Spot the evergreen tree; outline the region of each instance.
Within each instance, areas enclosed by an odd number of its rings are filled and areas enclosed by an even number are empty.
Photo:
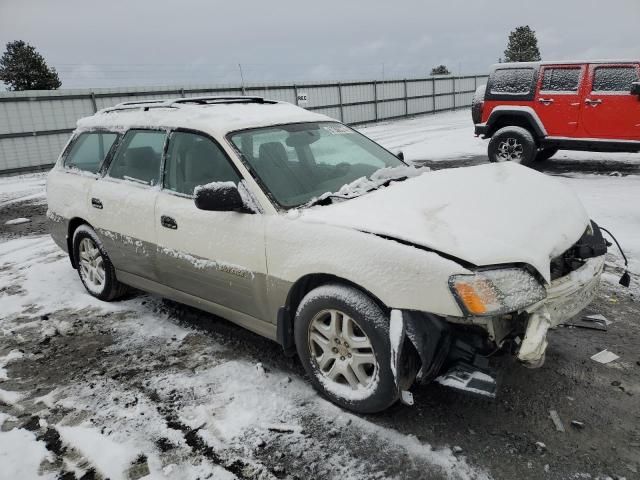
[[[0,81],[7,85],[10,90],[18,91],[27,90],[50,90],[59,88],[61,85],[58,75],[55,69],[47,65],[42,55],[37,52],[33,46],[21,40],[11,42],[7,43],[6,50],[0,60]]]
[[[443,65],[439,65],[439,66],[432,68],[431,73],[432,76],[437,75],[450,75],[451,73],[447,67],[448,66]]]
[[[540,61],[541,57],[535,31],[531,29],[528,25],[516,27],[510,34],[507,48],[504,52],[504,62]]]

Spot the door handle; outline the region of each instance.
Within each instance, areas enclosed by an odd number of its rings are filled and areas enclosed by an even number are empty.
[[[586,99],[585,102],[585,104],[593,106],[596,106],[602,103],[602,100],[600,99],[593,100],[591,99]]]
[[[177,222],[171,217],[162,214],[161,219],[161,225],[166,228],[172,229],[174,230],[178,228]]]
[[[553,103],[554,103],[554,99],[551,99],[539,98],[539,102],[545,105],[549,105]]]
[[[103,205],[101,201],[97,198],[93,197],[92,199],[91,197],[91,203],[92,207],[99,209],[103,209]]]

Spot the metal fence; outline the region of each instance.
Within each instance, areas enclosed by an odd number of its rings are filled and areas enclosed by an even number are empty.
[[[348,124],[354,125],[442,111],[470,106],[476,86],[486,82],[487,75],[444,77],[334,83],[265,84],[190,87],[186,88],[166,87],[152,88],[116,88],[112,89],[4,92],[0,93],[0,174],[45,168],[54,163],[79,118],[92,115],[98,110],[126,101],[209,95],[254,95],[294,103],[309,110],[320,112]]]

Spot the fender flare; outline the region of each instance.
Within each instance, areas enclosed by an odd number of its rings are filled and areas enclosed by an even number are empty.
[[[542,122],[532,107],[524,106],[510,106],[504,105],[502,106],[498,106],[493,109],[486,123],[486,130],[493,135],[496,123],[502,118],[506,116],[513,117],[517,117],[523,119],[531,126],[532,132],[536,137],[541,138],[546,137],[547,133]]]

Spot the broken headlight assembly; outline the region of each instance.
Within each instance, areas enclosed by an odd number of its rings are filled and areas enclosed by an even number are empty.
[[[546,297],[546,289],[532,274],[521,268],[502,268],[498,269],[478,270],[474,275],[455,275],[450,277],[449,284],[451,290],[464,312],[474,316],[488,316],[499,315],[519,311],[540,301]]]

